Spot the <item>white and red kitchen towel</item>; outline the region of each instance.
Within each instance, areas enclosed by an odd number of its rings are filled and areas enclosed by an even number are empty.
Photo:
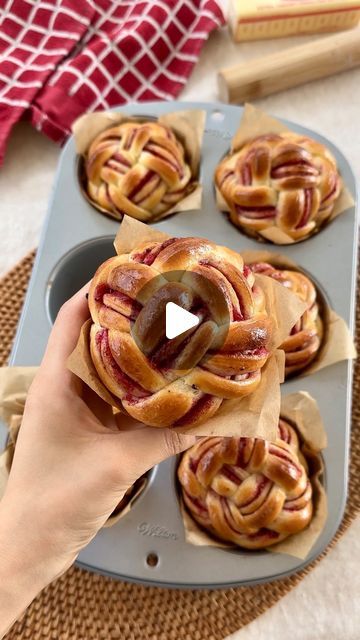
[[[24,115],[28,116],[36,127],[56,142],[61,142],[69,135],[72,122],[82,113],[110,107],[132,101],[165,100],[174,98],[182,89],[210,32],[225,22],[218,0],[0,0],[0,164],[4,155],[6,142],[12,127]]]

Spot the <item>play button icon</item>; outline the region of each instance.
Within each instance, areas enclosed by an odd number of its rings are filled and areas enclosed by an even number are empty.
[[[223,276],[219,276],[220,284],[212,281],[212,273],[203,268],[207,277],[195,270],[173,270],[158,274],[146,281],[143,287],[139,289],[130,311],[132,315],[130,329],[133,340],[151,368],[146,370],[151,375],[160,373],[168,380],[181,378],[196,366],[206,368],[208,359],[212,360],[215,351],[219,351],[227,340],[229,325],[229,301],[221,284]],[[133,286],[134,272],[128,274],[125,285]],[[120,295],[115,302],[120,306],[125,303]],[[216,370],[216,360],[211,366]],[[153,384],[158,384],[158,377]]]
[[[197,326],[200,322],[199,317],[176,304],[172,302],[168,302],[166,305],[166,338],[170,340],[178,336],[192,328]]]

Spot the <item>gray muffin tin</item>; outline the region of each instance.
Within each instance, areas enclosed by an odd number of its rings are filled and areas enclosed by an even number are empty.
[[[111,528],[101,530],[94,540],[79,554],[78,565],[120,579],[149,584],[184,588],[221,587],[267,581],[290,574],[303,567],[324,550],[339,526],[345,506],[347,487],[351,401],[352,362],[342,362],[306,378],[296,378],[282,385],[283,394],[306,389],[318,402],[328,435],[328,447],[324,453],[326,486],[329,506],[328,522],[305,561],[287,555],[264,551],[227,550],[208,547],[196,547],[186,543],[179,508],[175,478],[176,459],[169,460],[159,465],[151,472],[148,486],[135,503],[130,512]],[[102,215],[86,201],[80,191],[77,176],[77,158],[73,139],[69,139],[62,152],[45,225],[11,358],[11,365],[36,365],[40,363],[52,324],[60,305],[91,277],[99,264],[114,253],[112,243],[119,223]],[[214,167],[229,148],[231,139],[238,126],[243,110],[239,107],[210,104],[176,102],[129,105],[120,109],[131,115],[157,116],[165,112],[198,107],[206,111],[207,119],[202,151],[201,178],[204,188],[202,210],[177,214],[156,224],[157,228],[175,236],[203,236],[236,250],[262,248],[259,243],[244,236],[216,208],[213,185]],[[291,246],[280,247],[267,244],[265,248],[288,255],[316,279],[330,304],[354,328],[354,314],[357,234],[356,211],[354,207],[307,241]],[[327,145],[334,154],[345,182],[355,197],[355,177],[346,159],[334,145],[317,133],[295,124],[286,122],[293,130],[310,135]],[[5,444],[7,430],[0,425],[0,444]]]

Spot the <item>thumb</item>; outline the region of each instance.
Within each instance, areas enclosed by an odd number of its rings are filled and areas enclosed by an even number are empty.
[[[144,473],[167,458],[174,456],[194,445],[197,437],[188,435],[180,434],[171,429],[163,428],[150,428],[135,422],[130,417],[129,422],[126,416],[121,415],[119,418],[119,426],[120,430],[118,444],[121,451],[122,460],[126,465],[128,474],[130,478],[137,478]]]

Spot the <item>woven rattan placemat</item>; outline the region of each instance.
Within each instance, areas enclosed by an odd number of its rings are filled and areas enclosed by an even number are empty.
[[[345,516],[338,532],[326,551],[304,570],[291,577],[263,585],[208,591],[184,591],[135,585],[116,581],[73,568],[42,592],[8,634],[5,640],[183,640],[220,640],[247,624],[274,604],[298,583],[321,559],[343,534],[360,510],[360,368],[357,364],[354,379],[354,400],[349,495]],[[5,364],[11,348],[34,260],[34,252],[24,259],[0,281],[0,364]],[[360,299],[357,303],[357,336],[360,329]]]

